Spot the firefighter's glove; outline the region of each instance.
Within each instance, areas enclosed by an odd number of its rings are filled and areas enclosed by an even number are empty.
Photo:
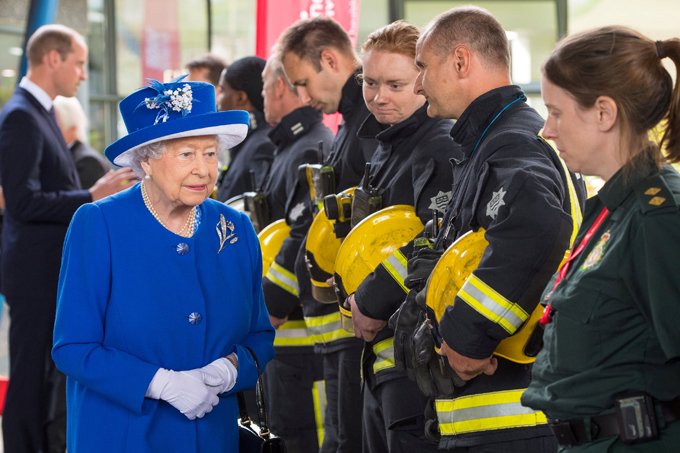
[[[417,250],[408,261],[407,266],[407,275],[404,281],[404,285],[409,288],[422,288],[444,251],[442,250],[425,247]]]
[[[414,365],[414,346],[413,339],[416,328],[420,320],[424,318],[424,312],[420,306],[416,303],[416,290],[411,290],[400,307],[390,318],[388,323],[390,328],[394,330],[394,353],[395,365],[398,369],[407,370]]]
[[[409,375],[417,384],[421,392],[426,396],[436,398],[451,397],[455,394],[455,389],[464,386],[466,383],[455,374],[448,364],[445,358],[437,354],[434,354],[427,365],[422,366],[410,371]]]

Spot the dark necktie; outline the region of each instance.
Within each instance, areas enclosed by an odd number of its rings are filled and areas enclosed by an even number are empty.
[[[57,128],[59,131],[59,125],[56,116],[55,108],[52,106],[48,111],[49,116],[50,116],[53,121],[53,124],[58,127]]]

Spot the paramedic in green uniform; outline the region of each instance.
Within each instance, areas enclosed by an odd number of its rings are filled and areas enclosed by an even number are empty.
[[[523,405],[544,411],[562,452],[680,452],[680,187],[680,175],[667,163],[680,161],[680,93],[661,61],[668,57],[680,69],[680,39],[655,42],[625,27],[605,27],[569,37],[559,44],[543,68],[542,95],[549,112],[543,135],[554,142],[570,170],[600,177],[606,182],[598,194],[587,201],[584,219],[567,264],[552,279],[542,297],[547,306],[541,323],[545,326],[544,345],[533,368],[532,381],[522,398]],[[651,142],[648,133],[664,118],[665,132],[659,143]],[[665,147],[665,158],[658,149]]]

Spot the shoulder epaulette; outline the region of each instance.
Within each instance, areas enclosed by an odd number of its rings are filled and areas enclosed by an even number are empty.
[[[643,212],[655,211],[661,209],[672,208],[677,209],[680,199],[680,179],[677,174],[673,175],[677,177],[677,181],[668,181],[664,175],[662,169],[662,173],[658,173],[640,182],[635,190]],[[677,185],[675,192],[670,188]]]

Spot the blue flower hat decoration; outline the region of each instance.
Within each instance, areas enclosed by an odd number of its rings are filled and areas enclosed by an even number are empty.
[[[165,84],[155,80],[150,80],[148,86],[135,91],[120,102],[119,108],[128,133],[107,147],[104,153],[110,161],[119,166],[129,166],[132,151],[142,146],[160,141],[193,136],[219,135],[224,137],[227,147],[233,147],[242,141],[248,132],[249,114],[241,110],[216,112],[215,91],[213,85],[203,82],[183,82],[183,76],[173,81]]]

